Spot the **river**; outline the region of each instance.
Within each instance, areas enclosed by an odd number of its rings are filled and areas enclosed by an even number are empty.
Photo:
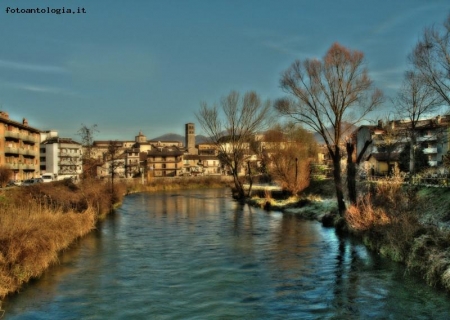
[[[61,255],[59,264],[49,269],[42,278],[31,283],[20,292],[4,301],[5,319],[336,319],[450,319],[450,299],[447,294],[427,286],[416,277],[405,274],[403,267],[369,252],[360,242],[350,239],[340,239],[332,228],[324,228],[316,221],[305,221],[293,215],[265,211],[233,202],[227,189],[212,189],[128,195],[125,199],[123,205],[99,225],[97,229]]]

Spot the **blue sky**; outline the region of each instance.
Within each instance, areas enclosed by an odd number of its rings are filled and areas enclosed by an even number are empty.
[[[0,7],[0,109],[7,111],[14,120],[28,119],[30,125],[43,130],[57,129],[63,137],[79,138],[76,134],[82,123],[88,125],[97,124],[99,131],[95,139],[131,140],[141,130],[150,138],[166,133],[184,134],[184,123],[196,122],[195,113],[202,101],[212,104],[232,90],[243,92],[254,90],[265,99],[275,99],[285,95],[279,88],[280,74],[290,66],[295,59],[321,58],[334,42],[364,52],[369,72],[376,86],[388,96],[393,96],[401,82],[403,73],[408,67],[407,56],[425,28],[434,24],[441,24],[450,12],[449,0],[406,0],[402,1],[334,0],[107,0],[2,0]],[[6,13],[6,7],[17,8],[85,8],[86,14],[20,14]],[[202,132],[197,125],[197,134]]]

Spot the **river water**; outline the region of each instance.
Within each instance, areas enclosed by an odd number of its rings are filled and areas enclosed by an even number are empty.
[[[61,256],[60,264],[51,268],[41,279],[35,281],[3,303],[4,319],[369,319],[450,319],[450,298],[447,294],[428,287],[415,277],[405,274],[402,267],[367,251],[364,246],[355,240],[338,238],[333,229],[324,228],[317,222],[303,220],[293,215],[286,215],[276,212],[268,212],[233,202],[227,189],[214,189],[129,195],[122,206],[94,231]]]

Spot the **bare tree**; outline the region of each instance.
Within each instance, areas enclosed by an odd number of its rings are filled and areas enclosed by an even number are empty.
[[[219,158],[226,166],[230,168],[234,179],[234,183],[238,197],[242,199],[246,196],[243,184],[238,175],[241,168],[249,158],[250,144],[257,132],[264,130],[270,113],[270,101],[263,102],[255,92],[247,92],[242,97],[236,92],[232,92],[220,100],[220,109],[217,105],[209,106],[205,103],[201,104],[200,109],[196,116],[200,124],[210,139],[211,143],[215,144],[219,152]]]
[[[276,108],[281,114],[290,116],[295,120],[304,124],[319,134],[323,139],[333,163],[333,171],[339,214],[343,215],[346,210],[341,173],[341,160],[343,153],[340,145],[350,127],[344,124],[355,124],[361,120],[371,111],[382,102],[382,95],[380,91],[373,89],[367,70],[364,65],[364,56],[362,52],[350,50],[335,42],[321,61],[315,59],[302,61],[296,60],[282,76],[280,83],[282,88],[293,97],[293,100],[284,99],[277,101]]]
[[[409,58],[413,64],[417,72],[421,74],[426,84],[438,93],[449,107],[450,105],[450,14],[443,23],[442,28],[432,27],[425,29],[422,39],[420,39]]]
[[[92,151],[94,138],[95,134],[99,132],[97,128],[97,125],[95,124],[89,127],[87,125],[83,124],[82,124],[80,129],[79,129],[77,134],[81,137],[82,146],[84,147],[84,151],[83,158],[86,159],[91,159],[92,157]]]
[[[415,168],[415,159],[414,152],[417,141],[416,137],[417,133],[417,125],[423,116],[435,112],[442,102],[442,96],[432,87],[428,85],[428,81],[422,73],[411,71],[407,71],[405,74],[404,81],[395,101],[395,108],[399,115],[409,120],[409,127],[407,131],[410,147],[410,178],[414,174]]]
[[[9,167],[5,166],[0,166],[0,185],[1,187],[5,187],[13,175],[13,172]]]
[[[81,137],[81,141],[83,148],[83,154],[82,158],[83,168],[83,177],[90,177],[95,176],[96,168],[98,164],[96,160],[97,159],[93,159],[92,154],[93,143],[95,134],[99,132],[96,124],[89,127],[83,123],[77,133]]]
[[[283,188],[293,194],[297,194],[308,186],[310,181],[310,163],[317,155],[317,144],[314,138],[313,134],[302,128],[293,124],[289,123],[283,126],[277,126],[265,134],[265,150],[268,160],[268,171],[272,178],[280,184]]]
[[[124,167],[124,162],[121,158],[122,144],[117,141],[112,141],[110,140],[108,144],[107,151],[105,155],[105,160],[107,161],[108,165],[109,172],[111,176],[111,187],[112,203],[116,202],[115,188],[114,181],[117,174],[117,169]]]

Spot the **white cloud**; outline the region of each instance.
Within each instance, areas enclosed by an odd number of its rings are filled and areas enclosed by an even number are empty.
[[[2,81],[2,86],[8,87],[14,89],[32,92],[39,93],[54,94],[65,95],[69,95],[71,96],[76,95],[74,92],[66,90],[61,88],[49,86],[35,85],[34,84],[18,83]]]
[[[61,67],[56,66],[42,65],[31,64],[20,62],[9,61],[0,59],[0,68],[4,68],[18,70],[35,72],[54,73],[65,73],[68,71],[67,70]]]

